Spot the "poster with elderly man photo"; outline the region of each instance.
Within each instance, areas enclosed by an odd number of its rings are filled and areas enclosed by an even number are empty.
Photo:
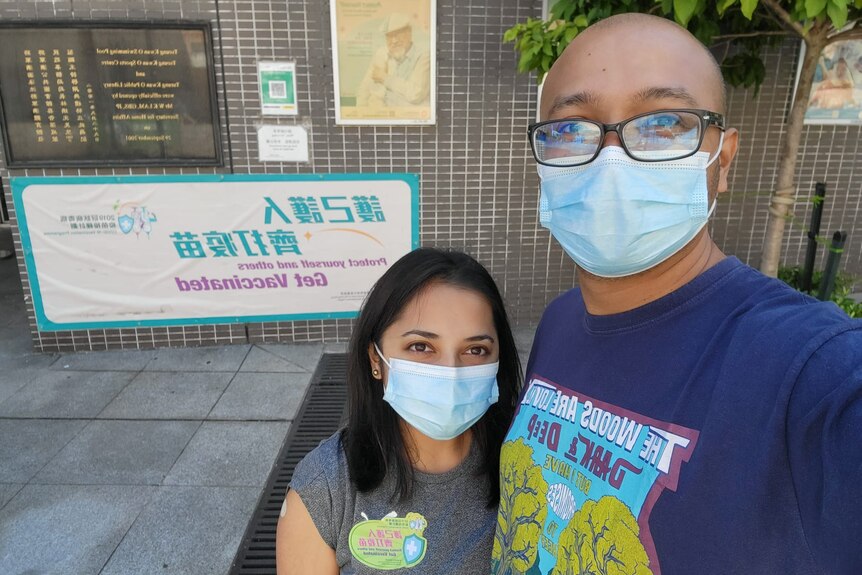
[[[435,0],[376,0],[372,2],[352,0],[330,0],[332,25],[336,123],[344,125],[387,125],[434,124],[436,120],[435,107],[435,37],[436,21]]]

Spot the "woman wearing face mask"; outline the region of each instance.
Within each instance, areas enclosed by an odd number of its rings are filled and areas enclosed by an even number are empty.
[[[457,252],[423,248],[404,256],[381,277],[367,297],[349,345],[349,418],[346,426],[307,455],[297,466],[283,506],[277,533],[277,562],[279,575],[360,574],[381,572],[439,574],[488,572],[499,492],[499,450],[513,413],[521,382],[520,364],[500,293],[487,271],[470,256]]]

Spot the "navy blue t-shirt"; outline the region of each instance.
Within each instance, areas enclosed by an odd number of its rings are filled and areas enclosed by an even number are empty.
[[[537,330],[520,405],[503,447],[501,462],[501,499],[492,564],[493,573],[582,573],[671,574],[802,573],[862,574],[862,321],[851,320],[832,303],[817,302],[729,257],[677,291],[635,310],[607,316],[588,315],[579,289],[565,293],[549,305]]]

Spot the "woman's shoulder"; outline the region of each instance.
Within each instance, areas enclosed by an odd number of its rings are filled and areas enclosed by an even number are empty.
[[[310,484],[324,482],[331,487],[340,483],[341,475],[345,475],[347,470],[347,464],[341,436],[343,432],[338,431],[323,441],[303,458],[297,465],[292,476],[291,487],[298,490]]]

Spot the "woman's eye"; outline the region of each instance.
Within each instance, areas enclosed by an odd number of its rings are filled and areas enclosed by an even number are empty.
[[[475,346],[477,347],[472,347],[467,350],[468,355],[481,356],[487,355],[490,352],[486,348],[479,346]]]
[[[408,350],[415,352],[423,353],[431,350],[428,344],[421,342],[417,342],[409,345]]]

